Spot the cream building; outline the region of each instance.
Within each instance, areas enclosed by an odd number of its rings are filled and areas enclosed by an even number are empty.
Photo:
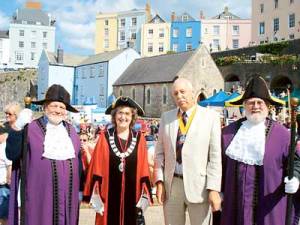
[[[141,56],[143,57],[154,56],[158,55],[165,54],[170,50],[170,27],[171,27],[170,23],[166,23],[159,15],[156,15],[150,22],[142,25],[141,49]]]
[[[257,44],[276,41],[296,39],[300,38],[300,0],[286,0],[282,1],[276,0],[252,0],[252,41]]]
[[[101,13],[97,14],[96,19],[95,45],[95,52],[96,54],[108,51],[113,51],[119,49],[124,49],[130,47],[134,49],[140,54],[141,34],[141,29],[142,25],[151,20],[151,6],[147,3],[144,9],[134,9],[130,10],[111,13]]]
[[[229,12],[228,7],[225,7],[224,11],[220,14],[210,19],[205,19],[202,13],[200,17],[201,27],[201,42],[212,52],[238,48],[247,47],[251,41],[251,19],[243,19]]]
[[[101,53],[107,51],[113,51],[118,49],[118,23],[117,14],[115,13],[104,13],[106,14],[99,13],[96,17],[96,21],[95,42],[95,54]]]

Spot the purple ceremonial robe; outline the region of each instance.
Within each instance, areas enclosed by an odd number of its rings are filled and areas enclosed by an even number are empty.
[[[58,207],[54,207],[57,211],[57,225],[74,225],[78,224],[79,191],[79,160],[78,156],[80,148],[80,142],[75,130],[71,125],[70,127],[70,135],[75,151],[75,158],[71,159],[73,165],[67,160],[55,160],[57,171],[58,191],[56,195],[54,193],[53,177],[51,160],[47,159],[42,156],[44,150],[43,145],[45,137],[41,129],[36,120],[28,125],[28,144],[27,163],[26,176],[25,213],[25,225],[54,225],[53,221],[55,216],[53,208],[54,204],[54,195],[57,196],[58,202]],[[18,220],[17,197],[20,174],[20,164],[17,159],[13,164],[13,168],[11,194],[9,213],[9,225],[18,225]],[[70,187],[73,190],[70,192]]]
[[[230,143],[237,132],[241,123],[241,120],[231,124],[223,129],[222,134],[223,168],[223,181],[224,203],[222,211],[221,225],[253,225],[253,220],[256,220],[256,225],[284,225],[286,212],[287,199],[284,190],[284,185],[283,181],[286,170],[289,144],[290,140],[290,135],[288,130],[277,122],[273,121],[266,139],[265,152],[262,166],[257,166],[249,165],[239,162],[228,157],[225,152]],[[292,223],[294,225],[298,224],[297,218],[293,216]],[[257,188],[255,193],[255,180]],[[256,179],[254,174],[258,174]]]

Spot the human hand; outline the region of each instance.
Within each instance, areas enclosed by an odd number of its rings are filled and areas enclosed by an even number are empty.
[[[297,177],[293,177],[293,178],[289,180],[288,177],[286,177],[284,178],[285,188],[285,193],[292,194],[296,193],[299,187],[299,183],[300,183],[298,178]]]
[[[19,115],[15,123],[16,128],[19,130],[23,129],[25,125],[31,122],[32,120],[33,114],[31,110],[26,108],[22,110]]]
[[[219,192],[211,190],[210,189],[208,196],[208,201],[212,209],[212,212],[219,211],[221,208],[221,204],[222,200],[220,195]]]
[[[156,184],[156,196],[159,204],[163,204],[163,203],[165,200],[165,190],[164,185],[162,181],[158,181]]]

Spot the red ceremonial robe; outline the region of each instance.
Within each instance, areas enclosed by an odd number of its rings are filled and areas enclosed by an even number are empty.
[[[96,213],[96,225],[131,225],[136,224],[136,205],[140,198],[143,190],[148,196],[152,203],[150,181],[146,142],[144,136],[139,132],[132,131],[128,141],[127,146],[130,146],[132,141],[132,136],[137,138],[135,147],[130,155],[125,160],[125,168],[123,172],[119,171],[120,159],[113,150],[109,140],[109,136],[113,136],[118,151],[122,152],[119,140],[113,129],[101,132],[88,171],[84,192],[84,196],[91,196],[95,184],[97,184],[101,198],[104,204],[104,215],[102,216],[98,213]]]

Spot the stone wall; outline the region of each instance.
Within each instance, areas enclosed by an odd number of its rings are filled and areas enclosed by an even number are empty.
[[[31,83],[35,85],[37,82],[37,74],[36,70],[21,70],[17,71],[13,71],[11,72],[0,73],[0,88],[1,92],[0,97],[0,118],[3,117],[2,111],[3,113],[4,108],[9,102],[13,102],[14,101],[19,102],[22,106],[24,105],[24,101],[23,100],[27,93],[30,92]]]
[[[230,56],[237,55],[235,56],[240,56],[244,55],[247,56],[251,56],[256,55],[256,54],[258,51],[258,46],[253,46],[251,47],[241,48],[233,50],[229,50],[225,51],[215,52],[211,54],[214,59],[219,57]],[[300,39],[296,39],[294,40],[287,41],[289,42],[288,48],[283,49],[282,54],[300,54]]]
[[[162,112],[168,111],[176,107],[174,102],[172,98],[172,92],[171,94],[172,87],[172,83],[153,83],[155,84],[137,85],[130,85],[118,86],[114,86],[114,95],[119,97],[120,93],[120,89],[122,89],[123,96],[128,96],[132,98],[133,98],[132,91],[134,88],[136,94],[135,101],[137,101],[139,105],[143,108],[146,114],[145,116],[148,117],[154,118],[158,118],[160,117]],[[167,89],[167,103],[163,105],[163,88],[166,87]],[[147,103],[147,99],[146,98],[148,89],[150,89],[150,104]]]
[[[277,65],[262,63],[257,63],[251,62],[253,63],[238,63],[226,66],[220,66],[219,68],[224,78],[225,82],[232,76],[237,76],[241,83],[241,85],[245,86],[246,82],[253,74],[257,73],[263,76],[266,81],[270,87],[274,88],[278,87],[283,89],[285,84],[280,82],[280,78],[281,79],[285,77],[289,79],[292,83],[293,87],[300,88],[300,63],[293,65],[289,64],[283,65]]]

